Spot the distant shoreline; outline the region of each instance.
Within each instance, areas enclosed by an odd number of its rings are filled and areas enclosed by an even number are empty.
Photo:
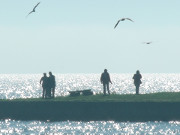
[[[100,95],[90,96],[68,97],[58,97],[54,99],[26,99],[4,100],[0,100],[0,119],[28,120],[41,120],[60,121],[64,121],[68,120],[75,121],[106,121],[110,120],[119,121],[135,121],[133,122],[140,121],[169,121],[176,120],[174,121],[180,120],[180,92],[176,93],[161,93],[138,95],[118,95],[104,96]],[[150,101],[149,96],[155,98]],[[167,101],[164,99],[172,99],[172,100]]]

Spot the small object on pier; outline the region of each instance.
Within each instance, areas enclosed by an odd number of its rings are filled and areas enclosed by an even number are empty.
[[[78,91],[69,91],[71,97],[72,96],[80,96],[80,92]]]
[[[82,95],[86,96],[91,95],[93,95],[93,91],[92,93],[91,89],[87,89],[89,90],[84,90],[82,91]]]
[[[85,96],[92,95],[93,95],[93,91],[92,93],[91,89],[86,89],[88,90],[83,90],[73,91],[69,91],[71,97],[72,96],[80,96],[81,94]]]

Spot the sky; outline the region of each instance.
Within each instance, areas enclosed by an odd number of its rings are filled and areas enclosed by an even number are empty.
[[[101,73],[106,67],[110,73],[135,73],[136,70],[140,70],[143,73],[180,73],[180,64],[179,60],[180,56],[180,37],[180,19],[179,15],[180,11],[180,0],[103,0],[31,0],[27,1],[23,0],[0,0],[0,60],[1,64],[0,71],[1,74],[22,73],[40,73],[52,71],[54,73]],[[130,18],[135,21],[133,22],[127,20],[120,22],[118,26],[114,30],[114,26],[118,20],[125,17],[126,18]],[[40,3],[35,12],[26,17],[28,14],[39,1]],[[153,42],[150,44],[144,44],[144,42],[149,42],[149,41]]]

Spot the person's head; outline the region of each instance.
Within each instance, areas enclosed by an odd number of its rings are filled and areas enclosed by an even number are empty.
[[[44,76],[46,76],[46,73],[43,73]]]
[[[140,71],[138,70],[137,69],[136,74],[140,74]]]
[[[107,72],[107,69],[104,69],[104,72]]]
[[[52,74],[52,72],[49,72],[50,77]]]

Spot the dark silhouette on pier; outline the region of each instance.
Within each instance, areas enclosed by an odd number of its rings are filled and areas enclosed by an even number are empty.
[[[46,74],[47,73],[43,73],[43,76],[40,80],[40,84],[42,84],[43,91],[42,98],[46,98],[47,96],[48,82],[48,78]]]
[[[110,95],[109,86],[109,82],[112,84],[109,73],[108,74],[107,69],[104,69],[104,71],[101,75],[101,76],[100,80],[103,85],[103,92],[105,96],[106,94],[106,87],[109,95]]]
[[[25,17],[28,17],[31,13],[35,12],[35,10],[40,3],[39,1],[30,13],[29,11],[29,14]]]
[[[123,18],[119,20],[118,20],[115,26],[114,25],[114,30],[116,28],[120,21],[130,20],[128,21],[135,22],[129,18]]]
[[[142,74],[141,76],[139,69],[138,71],[137,69],[136,74],[135,73],[133,77],[134,81],[134,84],[136,88],[136,93],[138,96],[139,92],[139,89],[140,85],[142,82],[141,83]]]
[[[55,96],[55,89],[56,85],[55,76],[51,73],[53,72],[49,72],[48,82],[49,84],[51,95],[52,98],[56,97]]]

